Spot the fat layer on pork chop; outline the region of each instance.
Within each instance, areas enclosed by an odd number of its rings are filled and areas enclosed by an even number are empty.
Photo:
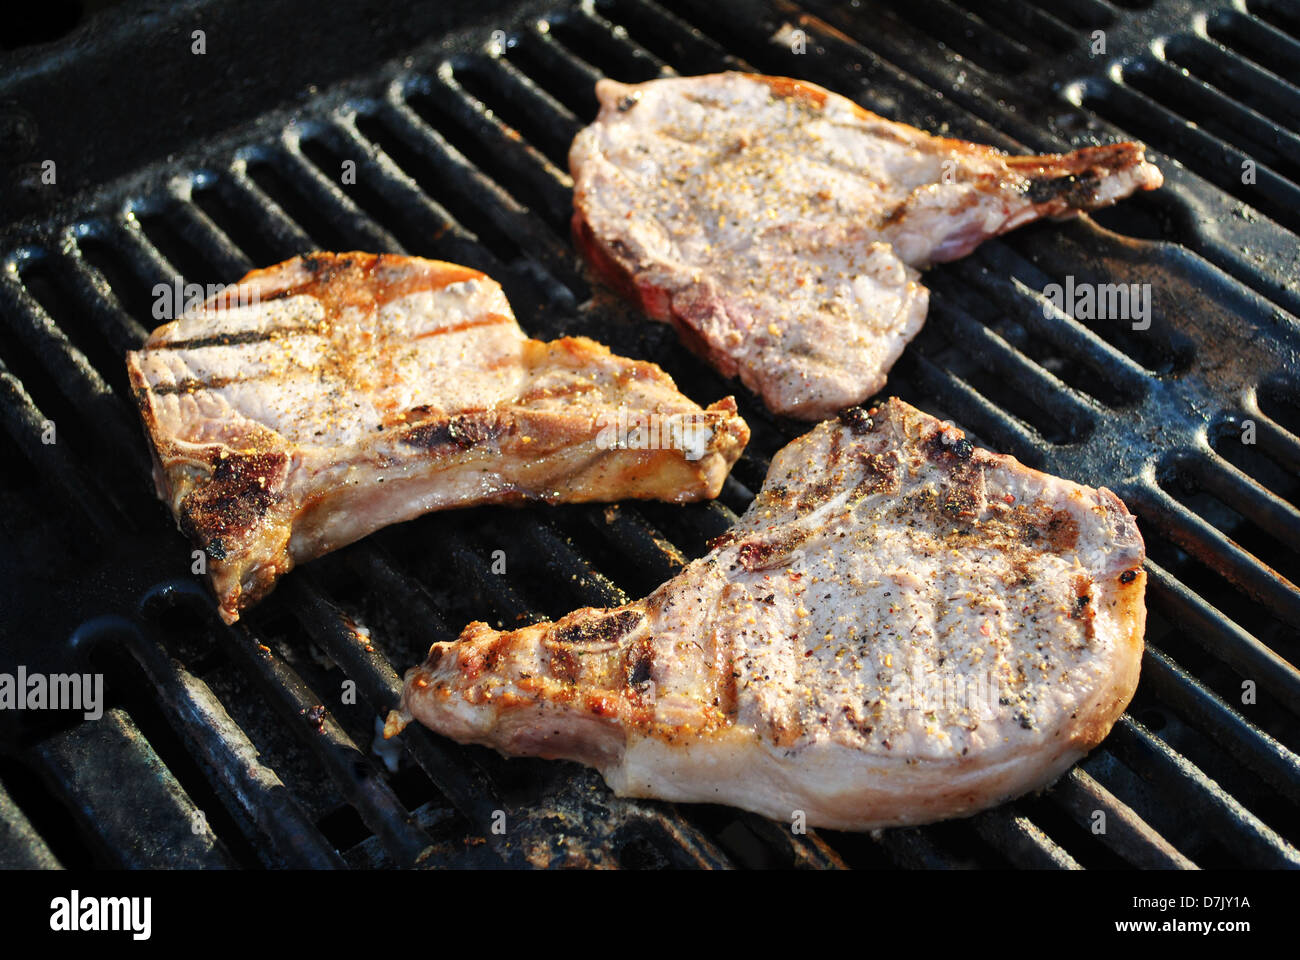
[[[231,623],[293,566],[363,537],[377,529],[437,509],[488,503],[609,501],[634,497],[683,502],[715,497],[750,433],[730,396],[703,409],[680,393],[659,366],[619,357],[591,339],[530,340],[521,330],[499,285],[477,270],[441,262],[392,255],[317,253],[251,273],[235,288],[156,330],[141,349],[127,354],[128,369],[155,460],[155,485],[182,529],[203,550],[222,618]]]
[[[618,795],[731,804],[788,822],[802,812],[810,825],[859,830],[966,815],[1049,783],[1103,738],[1130,700],[1137,684],[1145,623],[1143,545],[1133,518],[1113,492],[1078,485],[972,446],[959,431],[895,399],[873,409],[851,408],[779,451],[757,500],[721,542],[644,600],[613,609],[582,609],[556,621],[503,633],[472,622],[456,642],[434,644],[425,663],[407,672],[401,709],[390,714],[385,734],[394,735],[412,718],[458,741],[488,745],[506,754],[573,759],[596,767]]]
[[[867,398],[883,388],[887,372],[924,323],[929,297],[917,270],[965,255],[983,240],[1038,218],[1070,216],[1162,184],[1159,169],[1144,160],[1140,143],[1117,143],[1061,155],[1011,156],[990,147],[936,136],[874,115],[850,100],[806,82],[737,72],[624,85],[607,79],[596,84],[600,115],[574,139],[569,157],[574,183],[574,235],[591,264],[654,319],[674,324],[684,341],[727,376],[737,376],[775,412],[814,421]]]

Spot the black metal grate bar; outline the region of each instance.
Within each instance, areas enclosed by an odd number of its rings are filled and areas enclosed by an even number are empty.
[[[97,839],[105,861],[120,868],[223,869],[234,864],[200,811],[165,766],[130,718],[118,710],[109,710],[100,722],[88,723],[58,735],[33,748],[32,760],[58,794],[67,797],[85,833]],[[121,803],[123,784],[131,784],[135,791],[132,804]]]
[[[0,785],[0,870],[60,869],[62,865],[27,817],[4,788]]]
[[[1015,812],[1013,804],[975,815],[970,820],[977,834],[1004,853],[1016,866],[1033,869],[1081,869],[1080,864],[1026,817]]]
[[[398,705],[401,692],[401,680],[380,653],[366,643],[348,623],[344,615],[309,584],[300,579],[285,587],[294,611],[313,638],[342,666],[349,677],[357,681],[359,692],[381,718]],[[442,793],[449,798],[464,815],[476,824],[490,824],[495,810],[507,808],[495,789],[461,747],[446,743],[415,727],[412,736],[403,735],[403,744]],[[489,843],[498,844],[494,834],[487,833]]]
[[[4,400],[2,408],[5,428],[20,446],[28,460],[43,478],[53,481],[64,501],[84,504],[87,508],[87,520],[91,534],[101,541],[107,540],[114,528],[114,515],[120,518],[121,514],[116,505],[106,500],[97,487],[88,483],[80,465],[63,445],[42,443],[48,420],[37,408],[21,382],[0,362],[0,395]]]
[[[1294,666],[1239,627],[1155,563],[1148,560],[1150,601],[1172,622],[1183,624],[1187,634],[1211,654],[1236,669],[1240,675],[1255,678],[1259,683],[1277,695],[1279,702],[1293,710],[1300,710],[1300,672]]]
[[[1153,647],[1147,646],[1143,661],[1143,681],[1156,691],[1163,701],[1177,708],[1179,713],[1243,764],[1252,770],[1293,803],[1300,803],[1300,757],[1235,713],[1225,702],[1203,687],[1166,655]]]
[[[273,863],[300,868],[330,868],[344,865],[340,857],[273,770],[262,764],[255,747],[206,685],[169,656],[160,644],[138,629],[126,629],[121,632],[131,652],[150,678],[161,706],[228,801],[228,806],[243,814],[243,820],[259,839],[259,849],[275,852]]]
[[[1300,593],[1294,585],[1266,567],[1209,523],[1158,488],[1134,487],[1125,491],[1127,503],[1148,525],[1197,556],[1203,558],[1228,581],[1273,612],[1285,622],[1300,623]]]
[[[1126,714],[1117,723],[1106,743],[1108,749],[1144,778],[1156,784],[1169,796],[1182,796],[1221,832],[1222,837],[1250,853],[1252,860],[1263,866],[1300,868],[1300,853],[1192,764]]]
[[[1120,801],[1085,771],[1076,767],[1051,788],[1050,796],[1072,815],[1080,825],[1089,829],[1098,824],[1104,827],[1098,835],[1102,843],[1134,866],[1145,869],[1194,869],[1195,865],[1151,827],[1129,807]],[[1105,814],[1105,821],[1097,820],[1097,813]]]
[[[286,725],[313,754],[338,786],[342,795],[358,812],[398,865],[413,865],[430,844],[429,839],[414,823],[387,783],[380,779],[357,746],[324,706],[324,700],[309,689],[302,679],[249,629],[229,629],[224,632],[228,641],[227,646],[246,671],[257,678]]]
[[[929,831],[918,828],[898,828],[880,832],[878,841],[898,866],[911,869],[955,869],[959,864],[951,855],[943,851],[932,839]]]

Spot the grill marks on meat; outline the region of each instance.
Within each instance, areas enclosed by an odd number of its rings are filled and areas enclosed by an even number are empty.
[[[282,452],[219,455],[208,484],[194,488],[181,499],[179,521],[183,533],[201,545],[211,560],[222,561],[227,559],[227,544],[235,544],[247,537],[261,524],[281,491],[287,472],[288,457]]]
[[[293,566],[392,524],[436,509],[485,503],[558,502],[651,498],[680,502],[714,497],[749,436],[731,397],[703,409],[678,392],[670,378],[655,365],[617,357],[589,338],[531,341],[520,329],[498,284],[476,270],[445,263],[389,255],[319,253],[251,273],[244,279],[245,303],[225,294],[155,331],[141,350],[127,354],[128,370],[155,458],[155,484],[185,533],[204,551],[222,617],[231,623]],[[620,433],[666,422],[690,425],[688,430],[656,429],[657,449],[641,449]]]
[[[602,107],[596,122],[579,133],[571,148],[575,239],[593,266],[654,319],[675,325],[684,342],[727,376],[737,376],[775,412],[815,421],[879,392],[887,372],[924,323],[929,297],[916,272],[930,264],[962,257],[985,239],[1044,216],[1061,217],[1107,205],[1139,189],[1159,187],[1161,173],[1144,159],[1141,144],[1121,143],[1059,155],[1013,157],[986,146],[937,137],[881,118],[815,85],[783,78],[728,73],[698,77],[661,79],[633,86],[602,79],[595,88]]]
[[[1137,682],[1145,620],[1143,546],[1133,518],[1114,494],[1050,476],[971,445],[959,431],[896,400],[821,424],[776,455],[761,493],[733,530],[647,599],[612,610],[579,610],[558,621],[502,633],[473,622],[457,642],[435,644],[425,665],[408,670],[401,711],[389,715],[389,736],[413,718],[450,737],[516,754],[572,759],[595,765],[619,795],[734,804],[784,821],[801,809],[813,825],[849,829],[920,823],[974,812],[1050,782],[1104,737],[1131,698]]]

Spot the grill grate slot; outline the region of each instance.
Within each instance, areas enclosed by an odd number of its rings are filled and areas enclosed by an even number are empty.
[[[177,199],[167,199],[161,209],[153,204],[135,209],[133,214],[145,239],[161,257],[167,278],[180,276],[185,282],[205,285],[219,283],[232,274],[238,275],[246,269],[246,259],[214,242],[205,244],[193,221],[186,222],[183,202]],[[230,269],[222,271],[222,265]]]
[[[1207,20],[1207,34],[1247,59],[1293,83],[1300,82],[1300,72],[1297,68],[1297,56],[1300,52],[1300,43],[1271,24],[1236,10],[1218,11]]]
[[[135,724],[120,710],[108,710],[101,723],[85,724],[52,738],[32,750],[32,758],[54,790],[68,799],[85,832],[97,838],[103,861],[125,869],[220,869],[234,865],[228,853],[211,831],[198,808],[160,760]],[[132,783],[136,790],[133,804],[123,805],[120,801],[122,783]]]
[[[143,343],[149,332],[142,320],[153,322],[155,299],[147,281],[138,268],[123,252],[124,240],[113,240],[114,234],[124,231],[120,224],[107,221],[96,220],[78,224],[75,229],[78,269],[91,276],[86,285],[93,287],[98,297],[107,303],[114,317],[113,324],[122,324],[123,332],[115,334],[114,345],[121,341],[122,350],[132,348]]]
[[[919,0],[896,8],[898,15],[916,26],[924,35],[941,40],[958,52],[986,69],[1009,74],[1021,73],[1035,60],[1035,56],[1026,45],[1006,34],[991,27],[984,17],[965,9],[950,0]]]
[[[76,281],[72,266],[72,258],[40,249],[18,269],[18,277],[30,300],[27,305],[38,307],[43,326],[47,318],[50,326],[66,335],[69,346],[95,371],[104,371],[108,386],[119,398],[130,400],[125,370],[118,370],[121,351],[134,345],[126,326],[109,323],[101,311],[86,311],[82,304],[103,304],[91,289],[82,288],[82,293],[92,296],[74,297],[72,287]],[[106,336],[104,326],[109,326],[110,333]]]
[[[663,60],[631,38],[623,25],[614,25],[588,8],[581,7],[574,11],[547,19],[545,32],[565,47],[572,56],[582,61],[595,77],[603,76],[626,83],[641,82],[676,73]]]
[[[1049,791],[1050,797],[1081,826],[1090,830],[1097,812],[1105,814],[1106,830],[1099,835],[1102,843],[1118,856],[1133,866],[1145,869],[1188,869],[1196,867],[1191,861],[1151,827],[1127,805],[1123,803],[1083,769],[1075,767]]]
[[[1259,410],[1273,421],[1280,429],[1285,431],[1293,445],[1300,436],[1300,393],[1295,384],[1272,378],[1261,384],[1257,399]]]
[[[300,236],[284,236],[284,229],[276,230],[273,217],[269,216],[264,206],[228,174],[206,172],[196,178],[190,199],[198,209],[239,251],[242,259],[252,266],[276,263],[306,248]]]
[[[64,867],[39,832],[0,782],[0,869],[15,870],[58,869]]]
[[[527,215],[526,209],[465,160],[403,104],[371,117],[358,116],[357,130],[375,148],[382,151],[435,202],[446,209],[458,224],[473,223],[473,232],[463,226],[458,228],[505,264],[521,260],[523,244],[544,263],[551,274],[572,291],[583,288],[562,252],[558,237]]]
[[[426,81],[407,90],[407,102],[425,123],[449,136],[452,144],[476,167],[507,189],[524,206],[542,218],[560,237],[566,237],[571,203],[570,196],[571,182],[567,174],[557,168],[533,147],[524,143],[519,135],[491,115],[487,107],[456,84],[451,66],[447,64],[442,71],[441,82]]]
[[[55,487],[63,494],[62,501],[85,504],[89,514],[89,534],[101,542],[107,540],[115,518],[123,516],[120,508],[95,485],[89,484],[80,460],[65,443],[43,444],[42,438],[50,421],[36,405],[20,380],[0,360],[0,395],[3,399],[4,427],[42,478],[53,480]]]
[[[978,814],[971,818],[974,829],[982,838],[1004,853],[1014,866],[1030,869],[1081,869],[1079,863],[1026,817],[1014,811],[1014,805],[1007,805],[996,809]]]
[[[593,87],[601,75],[589,64],[575,56],[549,35],[549,27],[544,22],[533,25],[532,29],[519,33],[505,55],[507,59],[538,86],[547,90],[565,109],[565,116],[585,118],[594,116],[599,107]]]
[[[1298,140],[1294,133],[1281,128],[1273,121],[1168,61],[1166,51],[1161,47],[1158,56],[1142,60],[1125,69],[1124,78],[1128,84],[1185,118],[1194,119],[1198,126],[1225,141],[1231,141],[1259,162],[1267,165],[1294,183],[1299,168],[1293,156]]]
[[[372,770],[364,755],[324,706],[325,701],[308,687],[292,668],[275,656],[270,647],[247,630],[226,631],[227,645],[246,672],[253,675],[270,695],[285,724],[297,734],[298,738],[317,758],[344,797],[358,812],[366,824],[396,862],[405,865],[414,864],[428,844],[428,838],[409,821],[406,811],[386,783]]]
[[[373,232],[377,224],[388,224],[401,250],[416,255],[462,263],[489,273],[501,274],[501,263],[457,228],[453,220],[426,197],[415,184],[398,170],[369,155],[355,131],[351,136],[337,128],[329,128],[316,135],[303,139],[300,145],[302,155],[316,167],[315,173],[323,180],[340,186],[340,190],[366,219],[366,229]]]
[[[1168,107],[1125,83],[1117,82],[1087,90],[1081,104],[1097,111],[1152,147],[1178,159],[1208,181],[1259,210],[1294,232],[1297,228],[1297,204],[1300,199],[1300,189],[1265,164],[1257,162],[1247,153],[1193,125]],[[1248,162],[1255,164],[1256,182],[1248,185],[1241,181]]]
[[[232,207],[251,223],[257,225],[271,237],[277,250],[284,259],[319,249],[297,220],[289,215],[288,210],[253,178],[254,168],[261,166],[262,181],[279,190],[284,182],[263,159],[268,152],[259,149],[246,151],[236,156],[229,171],[230,179],[218,181],[227,187],[225,195]],[[281,193],[281,197],[292,196]]]
[[[1130,508],[1151,529],[1158,532],[1204,562],[1231,583],[1263,606],[1284,623],[1300,623],[1300,593],[1294,585],[1267,570],[1249,554],[1203,519],[1189,510],[1162,490],[1139,488],[1126,491],[1125,498]]]
[[[392,231],[380,225],[366,213],[358,202],[353,200],[336,180],[328,177],[301,152],[302,145],[295,137],[279,155],[282,166],[279,171],[328,226],[331,237],[342,238],[349,242],[332,249],[360,249],[399,253],[407,252]],[[295,215],[301,225],[303,221]]]
[[[1149,648],[1143,660],[1144,681],[1169,705],[1204,734],[1218,743],[1224,752],[1268,782],[1270,786],[1294,805],[1300,803],[1300,789],[1296,775],[1300,772],[1300,757],[1265,732],[1247,722],[1221,699],[1194,682],[1189,674],[1158,649]]]
[[[800,21],[829,55],[809,64],[807,57],[783,56],[779,66],[850,94],[864,106],[888,118],[906,120],[941,135],[956,136],[1010,150],[1019,150],[1022,143],[1047,150],[1059,142],[1038,124],[1028,122],[1019,112],[1006,109],[1020,85],[965,58],[945,51],[939,56],[924,53],[933,45],[924,33],[905,29],[878,29],[876,16],[864,18],[843,5],[819,4],[818,11],[828,22],[806,16]]]
[[[1197,768],[1126,714],[1116,724],[1107,742],[1107,748],[1131,769],[1172,797],[1179,797],[1192,809],[1197,809],[1213,828],[1220,843],[1232,845],[1249,852],[1252,861],[1262,865],[1294,868],[1300,865],[1300,853]]]
[[[1011,272],[1012,288],[1005,300],[1022,304],[1017,316],[1033,336],[1049,340],[1066,355],[1074,357],[1100,377],[1106,378],[1119,397],[1133,404],[1147,393],[1149,378],[1147,371],[1069,313],[1058,308],[1040,292],[1046,287],[1033,288]],[[980,280],[992,280],[986,273]]]
[[[1166,42],[1164,52],[1170,64],[1183,68],[1226,95],[1291,130],[1300,129],[1300,110],[1296,101],[1300,91],[1294,85],[1283,80],[1274,73],[1234,54],[1221,44],[1200,36],[1178,36]]]
[[[597,0],[596,10],[611,21],[617,22],[638,45],[651,52],[665,64],[671,64],[679,72],[686,74],[748,69],[748,64],[660,5],[649,0]]]
[[[984,369],[980,374],[981,394],[999,400],[999,405],[1035,426],[1044,439],[1053,443],[1078,442],[1087,438],[1094,424],[1095,410],[1090,404],[1049,372],[1036,364],[987,326],[974,319],[937,291],[932,298],[927,324],[941,329],[954,348],[963,355],[977,361]]]
[[[1211,428],[1209,442],[1213,451],[1229,465],[1293,508],[1300,504],[1300,484],[1297,480],[1298,470],[1286,466],[1287,453],[1272,446],[1273,434],[1260,435],[1257,421],[1246,413],[1232,413],[1224,417]],[[1243,442],[1249,437],[1247,420],[1255,427],[1254,443]]]
[[[1281,3],[1276,0],[1251,0],[1246,5],[1246,9],[1254,16],[1259,18],[1274,28],[1292,37],[1300,36],[1300,18],[1293,7],[1285,3]]]
[[[488,106],[509,128],[518,131],[523,138],[540,149],[548,161],[558,169],[567,170],[568,147],[582,125],[568,109],[505,57],[467,59],[458,66],[455,76],[467,94]]]
[[[18,279],[16,264],[0,280],[0,355],[16,366],[15,379],[21,393],[36,389],[35,401],[40,403],[40,413],[31,401],[21,401],[28,410],[15,424],[22,422],[30,432],[18,439],[29,450],[36,445],[54,447],[67,443],[78,460],[92,450],[98,459],[112,460],[122,450],[139,450],[138,432],[125,429],[124,405],[85,357],[59,329]],[[105,506],[112,502],[111,513],[120,515],[126,505],[107,490],[90,501]],[[63,456],[52,457],[38,456],[38,460],[53,464]],[[47,426],[52,427],[51,442],[45,442]]]
[[[1295,551],[1300,539],[1300,511],[1230,466],[1227,462],[1201,454],[1173,453],[1162,467],[1167,472],[1160,485],[1182,504],[1210,523],[1265,565],[1293,583],[1300,573]]]
[[[933,270],[927,277],[927,284],[936,295],[953,300],[976,321],[1004,340],[1044,373],[1059,381],[1055,388],[1069,395],[1068,403],[1081,409],[1093,407],[1089,397],[1111,407],[1128,406],[1138,401],[1143,393],[1141,376],[1135,379],[1114,376],[1114,370],[1097,357],[1089,357],[1085,344],[1072,342],[1064,350],[1056,341],[1066,340],[1058,331],[1068,334],[1064,314],[1056,311],[1048,301],[1025,296],[1022,310],[1012,309],[1019,298],[1005,296],[1005,282],[986,275],[988,269],[972,259],[960,269]],[[1004,294],[1000,308],[980,288],[990,284],[1001,285]],[[1047,327],[1052,333],[1042,334],[1034,332],[1039,327]],[[1036,319],[1026,319],[1025,313],[1039,314]],[[1043,316],[1045,303],[1049,315]],[[973,284],[967,277],[977,278]]]
[[[274,149],[259,151],[247,160],[246,170],[249,181],[275,206],[280,217],[294,224],[295,232],[301,234],[307,245],[301,252],[313,250],[348,250],[356,246],[347,233],[338,227],[335,222],[323,215],[307,192],[293,182],[283,169],[283,151]]]
[[[1020,44],[1024,48],[1048,49],[1061,52],[1067,51],[1079,43],[1076,34],[1066,23],[1051,13],[1017,0],[961,0],[961,5]]]
[[[276,863],[306,868],[341,867],[341,859],[272,769],[262,764],[255,747],[206,685],[166,655],[160,644],[132,630],[127,637],[128,646],[154,685],[161,706],[228,799],[227,806],[242,811],[245,828],[259,836],[258,849],[273,851]]]
[[[1074,26],[1090,28],[1107,27],[1115,21],[1115,10],[1102,0],[1029,0],[1033,5],[1050,12]]]
[[[1033,278],[1036,290],[1043,294],[1051,284],[1059,288],[1062,300],[1069,295],[1072,280],[1076,291],[1088,284],[1095,293],[1097,303],[1106,298],[1105,313],[1112,315],[1093,319],[1075,317],[1080,311],[1077,304],[1064,304],[1073,318],[1142,367],[1150,375],[1162,376],[1183,374],[1193,363],[1195,348],[1188,337],[1174,330],[1173,321],[1181,312],[1181,306],[1165,299],[1163,278],[1170,268],[1169,263],[1143,260],[1141,254],[1130,255],[1120,267],[1114,252],[1108,251],[1103,258],[1086,253],[1092,244],[1105,249],[1107,242],[1095,229],[1073,224],[1060,228],[1051,245],[1036,242],[1041,231],[1035,227],[1006,239],[1001,244],[1014,252],[1002,262],[1016,261],[1012,276]],[[1148,297],[1143,288],[1149,290],[1148,315],[1145,319],[1135,316],[1140,303],[1135,306],[1131,297]],[[1124,301],[1118,298],[1127,285],[1130,296],[1128,316],[1124,315]],[[1002,252],[991,248],[987,255],[992,261]],[[1100,312],[1095,304],[1091,311]],[[997,242],[985,246],[998,247]]]
[[[197,255],[197,263],[204,273],[194,276],[211,276],[218,282],[241,275],[253,267],[253,263],[225,233],[198,207],[192,203],[191,190],[188,183],[178,194],[177,202],[168,211],[167,222],[175,231],[180,240]],[[149,233],[148,223],[145,223],[145,233]]]
[[[1184,625],[1184,635],[1201,645],[1206,652],[1235,669],[1240,676],[1252,678],[1276,695],[1279,702],[1295,712],[1300,705],[1300,671],[1254,636],[1229,619],[1156,563],[1148,561],[1151,604],[1160,609],[1171,622]]]
[[[285,583],[289,603],[304,628],[358,686],[358,691],[379,717],[396,707],[400,698],[401,684],[395,671],[348,623],[343,614],[320,594],[314,585],[303,583],[300,577],[294,584]],[[403,744],[441,792],[446,796],[472,821],[482,824],[491,823],[493,809],[503,808],[495,789],[487,782],[477,764],[468,761],[465,749],[431,737],[418,728],[412,728],[414,736],[403,735]]]

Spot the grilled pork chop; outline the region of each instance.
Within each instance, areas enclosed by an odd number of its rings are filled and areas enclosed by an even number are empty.
[[[851,408],[779,451],[757,500],[720,543],[643,601],[607,610],[582,609],[559,620],[502,633],[472,622],[457,642],[434,644],[425,663],[407,673],[401,709],[390,714],[385,734],[393,735],[413,718],[456,740],[488,745],[504,753],[571,759],[593,765],[618,795],[726,803],[788,821],[802,810],[809,825],[862,830],[969,814],[1050,782],[1104,737],[1135,692],[1145,624],[1143,543],[1132,517],[1115,494],[1050,476],[970,445],[961,432],[895,399],[875,409]]]
[[[907,125],[890,122],[812,83],[729,72],[717,75],[662,79],[631,86],[602,79],[595,89],[602,105],[597,120],[578,134],[571,147],[575,239],[593,266],[656,320],[673,323],[685,342],[727,376],[739,376],[774,412],[818,420],[873,395],[884,385],[887,372],[924,322],[929,297],[916,272],[932,263],[963,257],[983,240],[1041,217],[1065,217],[1109,204],[1139,189],[1155,189],[1163,181],[1157,168],[1144,161],[1141,144],[1122,143],[1048,156],[1010,156],[987,146],[935,137]]]
[[[558,502],[651,498],[680,502],[715,497],[749,435],[731,397],[703,409],[677,391],[671,379],[655,365],[622,358],[586,337],[543,342],[524,336],[499,285],[476,270],[440,262],[391,255],[318,253],[250,273],[240,284],[241,299],[221,295],[155,331],[141,350],[127,354],[128,371],[154,453],[156,487],[182,529],[204,551],[222,618],[231,623],[292,567],[394,523],[437,509],[487,503]]]

